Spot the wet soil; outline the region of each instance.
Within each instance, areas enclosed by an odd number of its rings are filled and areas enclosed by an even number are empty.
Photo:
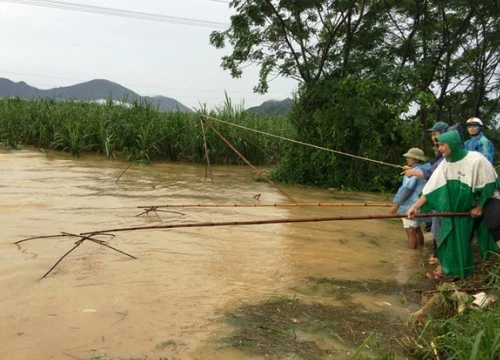
[[[398,354],[403,354],[404,350],[397,341],[413,332],[405,323],[405,319],[390,311],[373,311],[362,306],[353,300],[353,295],[362,292],[369,292],[373,294],[392,294],[396,292],[403,294],[406,290],[402,284],[392,281],[355,281],[308,277],[306,288],[298,290],[308,294],[303,300],[296,297],[277,297],[255,304],[245,306],[227,314],[223,320],[235,328],[233,334],[220,340],[222,344],[240,348],[249,353],[280,358],[319,359],[351,353],[345,348],[357,348],[366,341],[379,347],[376,351]],[[337,304],[314,302],[310,302],[311,296],[319,295],[325,299],[333,296],[338,302]],[[319,344],[318,339],[329,338],[330,344],[326,347]],[[369,345],[366,349],[370,353]],[[332,346],[332,342],[338,345]]]
[[[357,354],[369,357],[392,359],[402,357],[411,358],[417,338],[422,335],[422,327],[428,316],[435,318],[449,318],[457,314],[457,305],[453,299],[453,293],[462,292],[472,295],[480,291],[487,291],[499,297],[498,288],[499,279],[497,275],[500,264],[500,256],[492,256],[486,261],[480,258],[477,246],[473,246],[476,262],[476,273],[466,279],[447,278],[441,281],[435,281],[419,277],[414,277],[404,284],[396,281],[382,281],[377,279],[368,281],[355,281],[321,277],[307,277],[301,287],[294,287],[294,297],[282,296],[241,307],[225,315],[224,322],[232,326],[232,334],[219,340],[221,344],[241,349],[251,356],[255,355],[274,358],[313,359],[352,358],[354,348]],[[405,317],[392,311],[374,311],[357,302],[355,294],[368,293],[372,296],[398,294],[405,305],[423,306],[420,311]],[[430,247],[424,250],[424,255],[432,253]],[[422,318],[414,316],[421,311]],[[425,267],[425,255],[422,260]],[[330,299],[334,299],[336,303],[331,303]],[[325,337],[329,340],[325,346]]]

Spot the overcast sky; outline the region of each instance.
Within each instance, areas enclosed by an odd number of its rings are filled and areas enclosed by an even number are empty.
[[[225,89],[235,105],[244,102],[245,107],[252,107],[270,99],[281,100],[291,96],[297,85],[294,80],[278,78],[271,82],[269,93],[265,95],[254,94],[252,90],[258,79],[258,68],[246,68],[242,79],[232,79],[229,73],[220,67],[221,57],[230,50],[217,50],[209,44],[209,35],[214,30],[222,30],[229,24],[231,13],[228,0],[64,0],[57,1],[13,0],[17,3],[0,0],[0,76],[15,81],[24,81],[33,86],[44,89],[70,85],[95,79],[106,79],[120,84],[142,95],[164,95],[175,99],[187,106],[198,108],[205,102],[210,109],[223,104]],[[161,22],[114,15],[106,15],[62,9],[72,4],[93,6],[161,15]],[[210,22],[209,27],[188,25],[185,19],[193,19],[192,23]],[[34,6],[33,4],[43,4],[60,8]],[[178,23],[172,23],[171,18],[181,18]]]

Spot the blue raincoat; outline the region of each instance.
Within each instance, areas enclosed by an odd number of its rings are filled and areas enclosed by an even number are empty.
[[[494,151],[494,147],[490,140],[487,139],[481,131],[476,135],[472,136],[471,139],[467,140],[464,144],[464,149],[471,151],[476,151],[482,153],[488,160],[493,165]]]

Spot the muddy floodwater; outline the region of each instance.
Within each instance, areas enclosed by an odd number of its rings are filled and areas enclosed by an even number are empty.
[[[313,217],[387,214],[387,208],[362,207],[230,208],[177,208],[157,213],[162,221],[155,215],[139,216],[138,206],[177,204],[232,203],[288,203],[288,199],[268,183],[256,181],[252,170],[245,166],[212,167],[214,182],[205,181],[205,165],[158,163],[150,165],[134,165],[115,182],[129,163],[92,156],[75,159],[63,154],[32,150],[0,151],[0,359],[265,359],[265,355],[251,355],[243,349],[225,345],[217,340],[229,336],[233,328],[221,320],[228,312],[277,297],[286,296],[312,301],[319,296],[296,289],[305,289],[310,278],[330,278],[353,281],[388,281],[404,283],[417,272],[422,261],[422,252],[408,250],[404,231],[399,220],[371,220],[167,229],[116,233],[114,238],[102,238],[107,244],[138,258],[133,259],[93,242],[85,241],[61,262],[45,279],[39,280],[74,245],[78,238],[64,237],[38,239],[22,243],[20,249],[12,242],[32,236],[85,232],[138,226],[227,221],[245,221]],[[285,186],[285,191],[299,202],[390,202],[390,196],[378,194],[347,193],[333,190]],[[401,294],[381,294],[365,293],[354,295],[352,301],[360,308],[371,311],[388,311],[405,318],[412,309],[401,305]],[[348,358],[349,347],[344,345],[346,349],[328,358]]]

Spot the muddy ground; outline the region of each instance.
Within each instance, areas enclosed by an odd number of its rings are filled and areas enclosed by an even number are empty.
[[[219,340],[222,345],[236,347],[252,355],[283,359],[316,359],[367,358],[388,359],[411,357],[411,350],[407,345],[418,335],[422,325],[408,313],[407,318],[392,311],[375,311],[361,307],[355,300],[356,294],[365,293],[376,298],[379,295],[396,295],[400,297],[402,307],[420,306],[446,286],[472,294],[485,288],[491,280],[490,269],[500,266],[500,257],[493,257],[487,263],[478,258],[476,274],[466,280],[450,279],[439,282],[427,279],[421,275],[413,277],[405,284],[391,281],[385,282],[377,280],[365,281],[350,281],[331,278],[307,278],[303,287],[293,289],[297,295],[292,297],[275,297],[257,304],[247,305],[225,315],[224,321],[232,326],[234,330],[231,335]],[[445,312],[448,317],[453,315],[453,309],[448,308]]]
[[[234,334],[221,340],[222,343],[244,349],[250,353],[281,358],[317,359],[337,357],[348,348],[355,348],[368,339],[370,345],[383,346],[376,351],[401,354],[405,351],[399,346],[398,340],[409,335],[412,330],[406,324],[405,319],[389,311],[374,311],[360,307],[351,297],[360,292],[369,292],[373,295],[380,293],[399,293],[408,300],[407,291],[403,285],[394,282],[368,281],[359,282],[321,278],[307,278],[307,286],[303,290],[310,295],[321,294],[322,297],[332,297],[337,304],[304,301],[295,297],[289,298],[285,297],[275,298],[261,303],[246,306],[226,315],[225,321],[236,328]],[[313,338],[331,338],[330,347],[324,348]],[[410,292],[412,301],[417,301],[419,297]],[[331,347],[332,343],[338,343],[338,348]]]

